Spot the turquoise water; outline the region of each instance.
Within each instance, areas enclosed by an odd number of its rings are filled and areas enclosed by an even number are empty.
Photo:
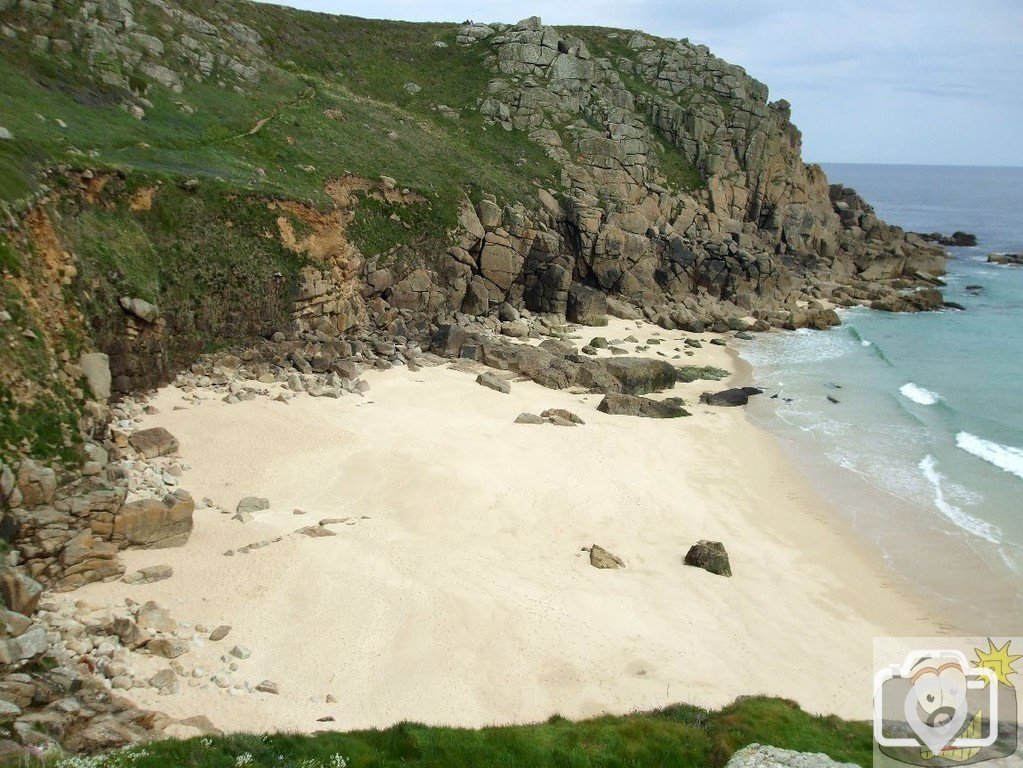
[[[920,232],[966,230],[978,234],[978,247],[950,249],[945,299],[962,304],[967,310],[896,316],[859,308],[842,312],[843,326],[827,331],[770,335],[744,345],[739,352],[753,364],[757,383],[779,397],[753,411],[756,419],[788,441],[800,462],[899,574],[977,625],[978,631],[992,631],[992,624],[1009,629],[1023,625],[1023,405],[1023,268],[988,265],[985,256],[994,251],[1023,252],[1023,169],[853,165],[825,165],[829,179],[857,189],[886,221]]]

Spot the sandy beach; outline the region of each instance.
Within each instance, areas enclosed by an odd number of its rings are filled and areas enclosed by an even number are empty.
[[[331,400],[299,394],[284,404],[265,397],[228,406],[213,394],[199,404],[183,402],[181,389],[166,386],[149,400],[156,410],[142,425],[166,427],[179,439],[185,489],[217,506],[196,509],[193,535],[183,548],[124,552],[127,570],[166,563],[175,569],[172,579],[145,585],[93,583],[65,597],[101,609],[154,599],[182,623],[233,628],[222,642],[193,639],[191,651],[175,660],[185,680],[173,696],[146,687],[129,692],[139,703],[181,718],[202,714],[226,732],[383,727],[404,720],[471,726],[541,720],[555,714],[571,718],[655,708],[679,701],[717,708],[744,694],[763,693],[793,698],[808,710],[866,719],[870,712],[871,639],[878,635],[934,635],[940,620],[902,591],[841,526],[771,437],[750,424],[742,409],[700,406],[699,394],[729,385],[704,380],[675,387],[694,415],[668,421],[598,413],[600,395],[553,391],[527,381],[513,381],[509,395],[477,385],[474,373],[445,366],[366,373],[370,392]],[[612,320],[609,327],[579,329],[579,345],[595,336],[663,340],[638,355],[681,354],[683,334],[632,321]],[[734,576],[728,579],[681,563],[687,549],[699,539],[721,540],[729,552]],[[569,408],[586,422],[578,427],[515,424],[516,415],[549,408]],[[738,368],[728,348],[707,345],[677,362]],[[264,496],[272,507],[245,524],[228,515],[245,496]],[[624,559],[625,569],[596,570],[583,548],[596,543]],[[349,518],[326,526],[338,535],[319,538],[288,534],[325,518]],[[277,696],[233,687],[266,679],[279,684]],[[233,684],[222,690],[201,677],[221,670]],[[247,660],[224,656],[237,643],[252,650]],[[230,557],[223,553],[261,540],[269,545]],[[140,657],[153,673],[169,665],[166,659]]]

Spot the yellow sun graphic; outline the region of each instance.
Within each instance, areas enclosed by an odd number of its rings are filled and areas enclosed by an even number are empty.
[[[989,647],[985,652],[978,648],[974,650],[978,660],[974,663],[976,667],[983,667],[989,669],[995,673],[1000,684],[1013,686],[1009,679],[1010,675],[1017,673],[1017,670],[1013,669],[1012,664],[1023,657],[1023,655],[1013,655],[1010,651],[1010,641],[1006,641],[1005,646],[997,647],[989,637],[988,639]]]

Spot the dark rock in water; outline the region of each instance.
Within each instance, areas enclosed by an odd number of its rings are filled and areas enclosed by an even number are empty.
[[[594,288],[573,282],[569,289],[566,318],[571,322],[593,326],[600,326],[607,325],[607,299],[605,294]]]
[[[686,565],[701,568],[715,574],[728,577],[732,576],[728,555],[722,543],[714,541],[700,540],[697,544],[693,545],[685,556],[684,561]]]
[[[741,331],[734,334],[734,338],[744,340],[753,340],[755,337],[750,333],[745,331]]]
[[[603,398],[597,409],[602,412],[613,415],[626,415],[651,418],[675,418],[691,415],[683,408],[684,402],[679,398],[669,398],[663,401],[657,401],[647,398],[625,394],[610,393]]]
[[[1000,265],[1023,266],[1023,253],[1014,254],[992,253],[987,258],[987,262]]]
[[[961,231],[957,231],[948,236],[938,233],[914,233],[926,241],[935,243],[943,246],[962,247],[972,247],[977,245],[977,237],[973,234]]]
[[[723,339],[719,337],[714,338],[710,340],[710,345],[721,346],[727,346],[727,342]]]
[[[703,393],[700,397],[701,402],[711,406],[732,407],[746,405],[750,396],[761,394],[763,391],[754,387],[742,387],[729,389],[714,393]]]
[[[981,285],[972,284],[965,286],[966,292],[972,295],[978,295],[982,293],[986,289]]]
[[[833,389],[841,389],[842,387],[841,385],[831,382],[827,382],[826,386]]]
[[[838,404],[840,401],[836,398],[832,396],[828,395],[827,398],[828,401],[834,404]]]
[[[965,311],[965,307],[957,302],[946,301],[942,304],[944,308],[958,311]]]

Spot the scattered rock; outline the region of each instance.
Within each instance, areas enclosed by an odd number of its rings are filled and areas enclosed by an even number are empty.
[[[163,564],[140,569],[130,574],[125,575],[122,579],[125,583],[134,584],[146,584],[170,578],[173,574],[173,568],[169,565]]]
[[[476,383],[496,391],[506,394],[510,394],[510,383],[496,374],[491,372],[485,372],[478,375],[476,379]]]
[[[515,420],[515,424],[544,424],[544,419],[532,413],[521,413]]]
[[[605,549],[599,545],[593,544],[589,550],[591,566],[600,569],[611,569],[624,568],[625,564],[623,560]]]
[[[248,659],[251,655],[251,651],[246,646],[240,645],[235,645],[230,652],[231,655],[239,659]]]
[[[189,648],[188,641],[180,638],[168,637],[157,637],[149,642],[146,646],[148,650],[154,654],[165,658],[172,659],[176,658],[188,652]]]
[[[161,607],[153,601],[148,601],[140,607],[136,615],[136,623],[140,629],[150,629],[159,632],[169,633],[177,629],[177,624],[170,616],[167,610]]]
[[[178,452],[179,444],[176,438],[163,427],[155,427],[135,432],[129,437],[128,442],[143,458],[148,459],[172,454]]]
[[[231,629],[230,625],[221,625],[214,629],[209,636],[209,640],[215,642],[222,640],[227,636]]]
[[[8,129],[4,127],[0,126],[0,141],[10,141],[14,140],[14,136],[12,132]]]
[[[684,561],[686,565],[702,568],[714,574],[730,577],[732,574],[727,553],[722,543],[714,541],[700,540],[697,544],[693,545],[685,556]]]
[[[250,516],[255,513],[270,509],[270,503],[268,499],[261,497],[248,496],[241,499],[236,508],[236,516],[245,515]]]
[[[572,412],[565,409],[548,409],[542,412],[541,417],[559,425],[581,425],[585,424],[582,418]]]
[[[277,683],[268,680],[264,680],[257,684],[255,688],[258,691],[271,694],[279,694],[279,688]]]

